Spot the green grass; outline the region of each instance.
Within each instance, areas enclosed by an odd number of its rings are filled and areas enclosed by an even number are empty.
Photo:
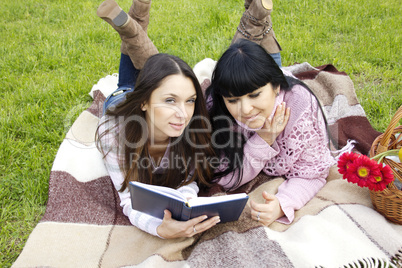
[[[99,79],[118,70],[120,38],[110,26],[96,16],[96,9],[102,1],[86,0],[45,0],[41,1],[25,0],[2,1],[0,23],[0,185],[0,267],[8,267],[16,260],[31,232],[44,213],[47,201],[48,179],[54,157],[65,134],[78,114],[92,101],[87,93]],[[275,31],[283,50],[282,54],[284,66],[306,61],[315,66],[332,63],[341,71],[348,73],[354,82],[358,96],[373,127],[380,131],[384,131],[391,117],[402,103],[401,52],[402,34],[400,30],[402,7],[398,1],[352,0],[335,1],[331,0],[295,0],[275,2],[273,17]],[[230,43],[243,9],[243,0],[206,1],[202,0],[154,0],[149,29],[149,34],[160,51],[180,56],[192,66],[206,57],[217,59]],[[127,1],[117,1],[127,11],[131,3]]]

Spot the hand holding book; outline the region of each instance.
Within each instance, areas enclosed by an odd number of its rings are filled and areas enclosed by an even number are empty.
[[[188,200],[178,191],[174,189],[166,187],[150,185],[137,182],[131,182],[129,183],[132,205],[133,209],[140,211],[161,219],[165,218],[164,210],[166,209],[170,211],[173,219],[180,221],[185,221],[205,215],[209,217],[219,216],[221,221],[224,222],[234,221],[238,219],[246,204],[248,199],[247,194],[238,194],[210,197],[200,197]]]
[[[198,233],[204,232],[214,226],[221,221],[218,215],[209,219],[207,215],[197,217],[187,221],[179,221],[172,219],[172,215],[169,210],[164,210],[164,217],[161,225],[158,226],[157,231],[158,235],[166,239],[176,238],[183,237],[191,237]]]

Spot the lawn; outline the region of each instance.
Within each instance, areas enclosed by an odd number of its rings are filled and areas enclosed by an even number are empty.
[[[0,205],[0,267],[9,267],[17,258],[34,227],[44,214],[47,200],[48,180],[52,163],[61,141],[79,113],[92,102],[88,92],[100,78],[118,71],[120,39],[115,31],[105,22],[96,16],[96,9],[102,1],[86,0],[15,0],[2,2],[0,9],[0,74]],[[304,61],[316,66],[330,63],[349,74],[354,83],[358,97],[373,127],[380,131],[384,131],[390,119],[402,102],[402,55],[401,51],[402,37],[402,6],[399,1],[351,0],[295,0],[291,1],[274,1],[273,21],[276,34],[283,49],[282,60],[284,66]],[[206,57],[217,59],[230,43],[243,10],[243,0],[206,1],[202,0],[154,0],[151,12],[151,21],[148,33],[160,51],[180,56],[192,66]],[[128,1],[117,1],[126,12],[132,4]]]

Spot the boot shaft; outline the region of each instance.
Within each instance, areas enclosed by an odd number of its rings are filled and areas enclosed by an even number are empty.
[[[147,28],[149,23],[149,17],[150,17],[149,13],[151,6],[151,0],[133,0],[133,2],[129,10],[128,15],[140,24],[144,31],[147,32]]]
[[[142,69],[146,61],[150,56],[158,53],[158,51],[153,43],[149,38],[147,34],[139,24],[122,10],[114,0],[105,0],[99,7],[97,11],[97,15],[110,24],[119,34],[122,41],[122,45],[121,49],[123,54],[128,55],[137,69]]]
[[[128,23],[119,29],[117,30],[119,34],[122,41],[121,52],[124,54],[129,56],[132,61],[134,66],[139,70],[142,69],[147,59],[151,56],[158,53],[157,49],[153,43],[149,38],[147,34],[138,23],[138,22],[130,17],[128,19]]]
[[[277,53],[281,51],[281,47],[277,41],[274,33],[273,28],[271,17],[272,5],[273,5],[271,0],[245,0],[245,5],[246,11],[244,12],[232,42],[233,44],[238,38],[247,39],[256,43],[260,45],[266,49],[270,53]],[[269,9],[265,7],[271,7]]]

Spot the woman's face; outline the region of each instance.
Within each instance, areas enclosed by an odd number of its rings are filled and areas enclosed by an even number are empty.
[[[152,140],[150,141],[155,143],[166,142],[171,137],[177,137],[181,135],[188,124],[194,113],[196,96],[196,91],[191,79],[180,74],[176,75],[171,75],[166,77],[158,88],[153,91],[148,102],[143,105],[142,109],[146,114],[146,119]]]
[[[260,128],[264,125],[265,121],[271,114],[274,108],[276,95],[279,91],[279,87],[276,89],[273,88],[271,83],[268,84],[248,94],[238,97],[223,97],[226,106],[231,115],[237,120],[248,126],[249,128],[256,129]]]

